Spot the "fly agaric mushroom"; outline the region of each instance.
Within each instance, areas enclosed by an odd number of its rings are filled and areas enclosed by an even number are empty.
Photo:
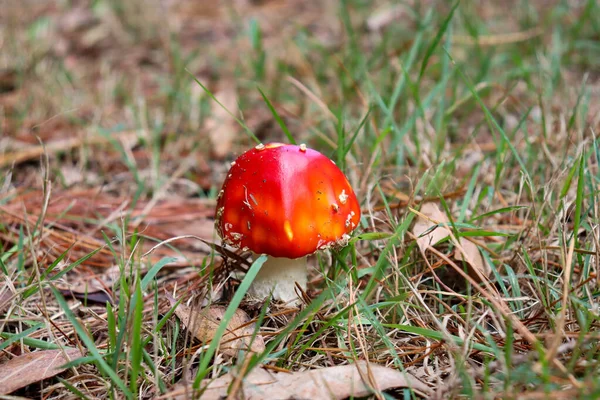
[[[292,304],[297,303],[298,298],[295,292],[295,281],[305,290],[307,283],[307,255],[334,246],[346,245],[351,233],[356,227],[360,219],[359,203],[346,177],[333,161],[322,154],[303,145],[298,146],[278,143],[261,144],[243,154],[233,162],[222,188],[218,195],[215,222],[217,232],[226,244],[257,254],[269,255],[248,291],[251,296],[263,298],[272,293],[273,298]]]

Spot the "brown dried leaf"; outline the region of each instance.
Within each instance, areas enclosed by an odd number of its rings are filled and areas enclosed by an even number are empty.
[[[460,237],[460,243],[462,250],[457,247],[454,253],[454,258],[460,261],[465,261],[469,268],[469,275],[479,283],[481,280],[477,271],[479,271],[482,275],[488,277],[491,273],[491,269],[481,254],[477,245],[470,241]]]
[[[417,238],[417,244],[423,252],[448,236],[450,233],[449,229],[445,226],[439,226],[431,230],[430,229],[440,223],[448,223],[449,221],[445,213],[443,213],[435,203],[430,202],[422,204],[420,211],[426,218],[418,215],[413,228],[413,233]]]
[[[378,9],[369,16],[366,21],[366,26],[368,30],[374,32],[381,31],[391,24],[397,21],[401,20],[406,19],[409,9],[407,5],[404,4],[400,5],[387,6],[383,8]]]
[[[239,126],[235,119],[230,114],[236,115],[238,109],[237,98],[237,93],[233,87],[225,87],[214,95],[224,107],[214,102],[211,103],[211,116],[206,122],[206,128],[209,133],[213,148],[214,155],[218,158],[223,158],[230,152],[232,144],[238,131]]]
[[[341,399],[370,396],[375,390],[381,391],[396,388],[410,388],[427,397],[432,392],[425,384],[413,376],[393,369],[378,365],[359,362],[359,363],[291,373],[273,373],[261,368],[255,368],[245,377],[238,393],[241,397],[255,400],[286,399]],[[212,380],[206,380],[207,389],[202,393],[202,400],[221,399],[227,398],[232,381],[236,379],[237,373],[233,372]],[[168,398],[184,398],[178,393],[172,393]]]
[[[235,357],[240,350],[248,350],[258,353],[264,351],[265,347],[262,336],[258,333],[253,339],[254,329],[255,327],[250,318],[243,310],[237,309],[234,315],[231,319],[223,336],[218,350],[228,357]],[[211,305],[202,309],[196,309],[180,303],[176,308],[175,313],[196,338],[207,345],[215,336],[217,330],[226,312],[226,307],[217,305]],[[169,295],[166,295],[169,301],[173,306],[176,301]]]
[[[418,216],[413,228],[413,233],[417,238],[417,246],[424,252],[437,243],[449,236],[455,241],[455,239],[447,225],[438,226],[432,230],[429,230],[438,224],[450,223],[445,213],[441,211],[437,204],[429,202],[423,204],[420,210],[421,215]],[[477,271],[484,276],[490,276],[491,270],[483,258],[477,246],[472,242],[460,236],[454,253],[454,258],[459,261],[465,261],[469,267],[469,275],[477,281],[481,280]]]
[[[0,364],[0,395],[6,395],[16,390],[31,384],[54,376],[64,371],[63,365],[71,360],[84,356],[77,348],[66,348],[63,350],[48,350],[38,351],[22,355]]]

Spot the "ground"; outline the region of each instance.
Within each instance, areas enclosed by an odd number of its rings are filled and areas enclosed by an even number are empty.
[[[531,1],[233,0],[214,3],[185,0],[28,0],[8,1],[0,16],[0,394],[39,398],[183,398],[222,379],[229,379],[224,393],[239,399],[252,390],[252,371],[294,379],[269,393],[271,397],[309,397],[302,373],[321,371],[333,399],[353,395],[348,376],[331,368],[368,361],[372,369],[362,374],[367,398],[599,398],[599,222],[598,184],[600,177],[600,5],[596,0]],[[214,228],[216,197],[233,159],[259,142],[301,142],[331,158],[345,172],[360,202],[363,216],[348,245],[309,257],[309,286],[298,308],[243,296],[263,259],[222,247]],[[244,350],[212,339],[220,336],[251,346]],[[237,341],[230,331],[238,325],[248,336]]]

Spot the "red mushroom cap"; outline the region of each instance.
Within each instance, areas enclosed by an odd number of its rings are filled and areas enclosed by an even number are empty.
[[[360,221],[359,203],[346,177],[333,161],[316,151],[301,146],[272,143],[265,145],[260,145],[244,153],[234,162],[218,196],[215,226],[220,237],[230,245],[275,257],[298,258],[335,244],[343,244]]]

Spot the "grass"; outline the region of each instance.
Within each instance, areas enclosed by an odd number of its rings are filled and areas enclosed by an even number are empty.
[[[347,0],[319,3],[273,1],[211,8],[187,1],[157,13],[159,1],[122,7],[115,1],[95,0],[78,7],[59,1],[52,7],[14,5],[1,19],[0,90],[0,364],[26,352],[67,346],[85,349],[85,357],[73,361],[65,374],[18,390],[15,395],[54,398],[153,398],[190,385],[200,390],[205,381],[232,370],[245,372],[258,365],[294,371],[338,365],[362,359],[403,370],[428,384],[440,398],[595,398],[599,397],[598,206],[600,105],[600,5],[595,1],[511,1],[509,8],[489,2],[398,2]],[[215,198],[232,159],[258,141],[302,142],[332,158],[345,171],[361,202],[364,217],[348,247],[311,258],[311,291],[301,310],[282,310],[275,304],[248,304],[243,296],[261,261],[251,264],[232,253],[222,258],[212,226]],[[220,302],[230,305],[216,336],[221,336],[238,305],[252,315],[267,345],[263,353],[231,360],[218,356],[216,342],[200,345],[178,320],[164,292],[183,302]],[[416,212],[424,201],[434,201],[450,218],[453,235],[475,242],[493,272],[479,283],[464,273],[451,239],[423,254],[411,234]],[[217,112],[232,87],[239,110]],[[416,398],[417,394],[399,390],[377,398]],[[229,142],[225,155],[213,152],[216,141]]]

